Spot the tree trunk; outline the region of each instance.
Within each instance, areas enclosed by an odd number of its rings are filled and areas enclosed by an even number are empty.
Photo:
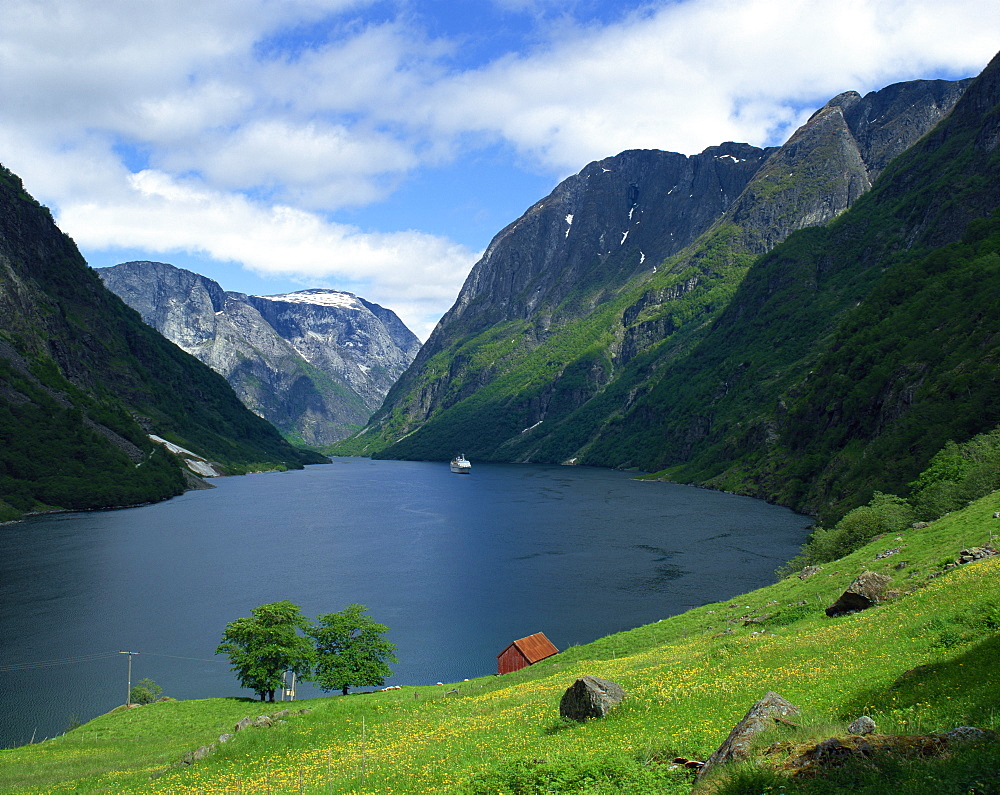
[[[346,696],[348,693],[349,686],[345,685],[342,689],[342,695]]]

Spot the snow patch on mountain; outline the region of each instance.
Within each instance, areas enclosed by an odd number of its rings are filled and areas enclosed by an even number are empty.
[[[311,289],[284,294],[265,296],[259,296],[266,300],[334,307],[359,311],[364,308],[355,295],[345,292],[321,289]]]

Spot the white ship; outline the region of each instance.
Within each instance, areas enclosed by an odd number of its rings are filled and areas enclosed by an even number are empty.
[[[450,469],[452,473],[467,474],[471,473],[471,463],[465,458],[464,454],[460,454],[450,461]]]

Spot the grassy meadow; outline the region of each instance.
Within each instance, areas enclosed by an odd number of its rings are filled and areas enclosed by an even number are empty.
[[[298,701],[292,706],[311,710],[270,728],[248,728],[190,767],[175,765],[186,753],[213,742],[244,716],[272,713],[286,706],[231,699],[161,702],[106,714],[53,740],[0,752],[0,793],[404,793],[689,792],[692,775],[671,762],[675,755],[704,760],[721,742],[754,701],[772,689],[802,708],[795,727],[776,725],[759,744],[798,743],[844,734],[846,723],[864,713],[874,718],[881,734],[919,735],[969,725],[1000,731],[1000,557],[941,572],[965,547],[986,545],[1000,530],[1000,492],[995,492],[920,529],[884,536],[802,580],[794,574],[769,587],[567,650],[522,672],[446,685]],[[993,742],[914,762],[877,758],[858,769],[834,770],[830,779],[790,779],[774,772],[774,757],[732,768],[698,786],[717,793],[824,792],[1000,793],[1000,744]],[[627,698],[605,718],[584,724],[562,722],[557,706],[564,690],[583,674],[607,678],[622,684]],[[830,619],[823,610],[865,569],[890,575],[896,596],[867,611]]]

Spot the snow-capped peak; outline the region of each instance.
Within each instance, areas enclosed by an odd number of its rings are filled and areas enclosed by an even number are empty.
[[[267,296],[260,296],[266,300],[278,301],[336,307],[353,310],[361,310],[363,306],[354,294],[333,290],[316,288],[291,293]]]

